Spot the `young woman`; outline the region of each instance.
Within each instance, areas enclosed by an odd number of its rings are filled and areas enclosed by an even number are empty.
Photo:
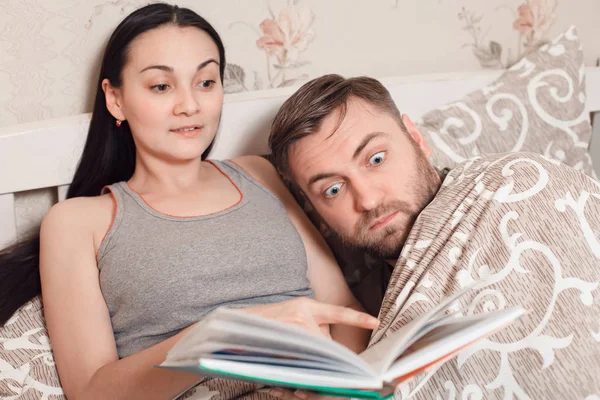
[[[68,399],[171,398],[199,380],[199,376],[153,368],[164,360],[167,351],[204,315],[223,304],[295,324],[331,337],[356,351],[362,350],[377,320],[362,312],[350,292],[328,248],[286,190],[272,166],[262,158],[249,156],[227,161],[206,161],[217,131],[223,102],[224,48],[216,31],[202,18],[188,9],[155,3],[133,12],[116,28],[107,45],[102,64],[95,103],[85,147],[66,200],[54,206],[44,218],[39,239],[5,250],[0,257],[2,324],[23,303],[37,294],[38,254],[42,296],[47,325],[61,382]]]

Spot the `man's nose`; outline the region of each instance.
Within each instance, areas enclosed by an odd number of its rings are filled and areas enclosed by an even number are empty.
[[[356,212],[363,212],[372,210],[378,207],[381,203],[383,196],[383,191],[373,179],[364,178],[356,180],[352,183],[354,194]]]

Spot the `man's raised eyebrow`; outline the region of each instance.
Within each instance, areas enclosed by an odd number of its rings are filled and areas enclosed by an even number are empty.
[[[378,137],[386,136],[387,138],[388,134],[381,132],[373,132],[366,136],[362,141],[355,151],[352,158],[354,161],[362,151],[368,144],[372,140]],[[310,186],[320,180],[326,179],[337,175],[333,173],[320,173],[313,176],[309,179],[308,186]]]
[[[310,186],[317,182],[317,181],[331,177],[336,176],[336,174],[332,173],[320,173],[315,175],[314,175],[309,179],[308,186]]]
[[[384,136],[388,136],[386,133],[382,132],[373,132],[369,134],[364,138],[356,149],[352,157],[352,160],[355,160],[360,154],[368,144],[370,141],[378,137]]]
[[[140,71],[140,73],[144,72],[144,71],[152,69],[156,69],[171,73],[173,72],[173,68],[165,65],[151,65],[147,67],[146,67]],[[215,63],[216,65],[220,65],[219,64],[216,60],[211,58],[203,62],[198,65],[197,70],[198,71],[202,69],[211,63]]]

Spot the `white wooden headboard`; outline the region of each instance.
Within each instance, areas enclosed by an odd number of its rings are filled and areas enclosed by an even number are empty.
[[[59,201],[65,198],[68,185],[71,181],[84,145],[90,114],[83,114],[70,117],[17,125],[0,129],[0,249],[15,240],[17,231],[15,219],[14,194],[18,192],[43,188],[57,188]],[[210,157],[218,159],[230,158],[245,154],[264,154],[268,152],[267,140],[271,122],[282,102],[298,88],[285,88],[226,95],[220,131]],[[400,110],[415,119],[432,109],[457,99],[470,92],[482,87],[497,78],[504,71],[480,71],[471,73],[394,77],[381,79],[392,95]],[[587,101],[586,105],[590,113],[594,113],[595,137],[591,150],[596,166],[600,165],[600,87],[600,67],[586,68]]]

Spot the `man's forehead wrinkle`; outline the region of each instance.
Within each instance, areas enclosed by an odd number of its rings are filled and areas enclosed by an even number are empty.
[[[294,159],[298,163],[297,167],[305,171],[315,164],[315,160],[319,160],[323,153],[327,153],[329,146],[316,136],[308,136],[300,140],[290,146],[290,160]]]
[[[314,158],[319,150],[320,145],[319,147],[318,143],[312,143],[309,137],[304,137],[306,138],[301,139],[296,142],[292,143],[289,149],[290,161],[300,158],[301,159],[297,161],[303,162],[307,164],[306,159],[311,160],[309,159]],[[299,151],[301,143],[305,147],[309,147],[304,151]]]
[[[347,102],[347,103],[341,106],[335,111],[338,115],[338,120],[332,132],[325,138],[326,140],[332,137],[337,133],[346,131],[351,128],[355,125],[360,122],[360,119],[356,118],[352,121],[351,125],[343,127],[341,126],[353,117],[347,113],[352,106],[361,108],[365,112],[369,114],[375,118],[380,118],[382,115],[377,108],[366,101],[362,100],[358,98],[350,97]]]
[[[355,120],[353,121],[346,121],[339,125],[335,131],[325,138],[325,142],[326,141],[331,138],[333,142],[336,139],[341,140],[344,142],[351,138],[351,135],[345,134],[351,131],[359,121]],[[335,136],[334,138],[334,133],[339,133]],[[345,126],[341,126],[345,123]]]
[[[293,157],[295,162],[294,165],[300,173],[297,177],[301,186],[308,185],[310,177],[320,174],[337,174],[335,166],[339,165],[338,161],[339,152],[333,150],[343,148],[346,142],[352,139],[349,137],[337,135],[331,140],[327,141],[322,137],[314,136],[303,143],[299,143],[311,137],[303,138],[294,149],[295,153]]]
[[[327,139],[334,138],[334,133],[338,133],[338,135],[335,135],[336,137],[345,136],[342,140],[344,142],[352,138],[352,131],[358,123],[360,125],[360,118],[353,118],[347,114],[346,115],[343,121],[341,121],[335,131],[325,138]]]

